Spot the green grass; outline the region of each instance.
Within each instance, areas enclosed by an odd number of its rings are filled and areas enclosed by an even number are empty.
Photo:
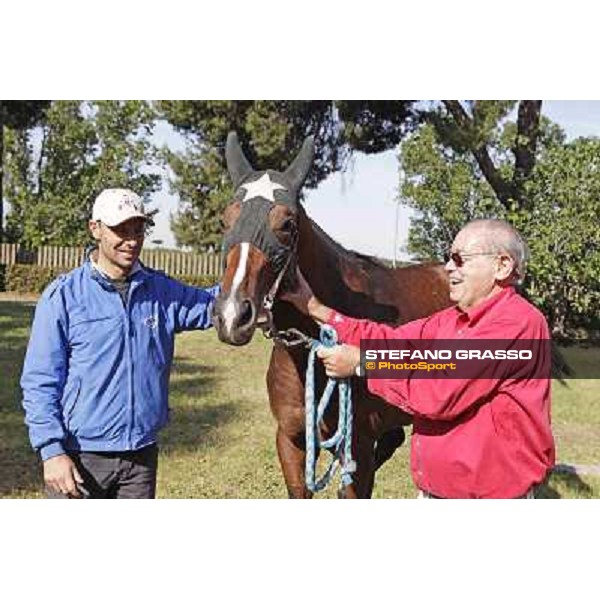
[[[164,498],[285,498],[286,494],[275,449],[275,423],[269,409],[264,379],[269,357],[270,343],[258,336],[248,347],[232,348],[219,343],[213,331],[185,333],[177,337],[176,356],[171,381],[171,422],[161,435],[158,496]],[[29,445],[20,404],[19,378],[33,311],[33,304],[0,301],[0,481],[0,497],[25,498],[41,497],[41,465]],[[600,464],[600,380],[573,380],[566,387],[554,383],[553,421],[558,450],[558,463]],[[378,473],[374,493],[375,498],[415,498],[415,490],[408,470],[408,445],[404,445]],[[549,498],[600,498],[600,477],[568,474],[553,474],[541,494]],[[568,348],[566,354],[573,367],[583,361],[600,361],[600,349]],[[334,485],[318,497],[335,498]]]

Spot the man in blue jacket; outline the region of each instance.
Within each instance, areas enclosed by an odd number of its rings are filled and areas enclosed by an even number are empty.
[[[157,433],[168,421],[168,383],[174,348],[174,335],[180,331],[211,328],[211,312],[219,287],[201,289],[187,286],[140,264],[139,259],[148,220],[141,198],[129,189],[106,189],[95,201],[89,226],[97,245],[83,266],[55,280],[44,292],[37,306],[22,376],[23,402],[31,443],[41,455],[47,496],[55,498],[151,498],[155,496],[157,464]]]

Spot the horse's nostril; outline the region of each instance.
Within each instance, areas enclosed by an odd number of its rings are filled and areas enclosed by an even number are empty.
[[[253,304],[250,300],[246,299],[241,302],[241,309],[239,314],[238,325],[240,328],[252,322],[254,314]]]

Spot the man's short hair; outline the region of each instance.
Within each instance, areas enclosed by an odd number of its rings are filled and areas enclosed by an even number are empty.
[[[527,265],[530,258],[530,253],[526,242],[515,228],[506,221],[498,219],[477,219],[468,223],[465,227],[482,227],[489,235],[486,236],[486,243],[490,252],[505,252],[510,255],[513,260],[515,265],[511,277],[512,283],[519,285],[523,283],[526,273]]]

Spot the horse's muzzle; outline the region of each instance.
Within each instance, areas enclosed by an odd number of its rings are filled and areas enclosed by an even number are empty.
[[[225,343],[238,346],[247,344],[251,340],[256,328],[257,314],[256,306],[252,299],[248,298],[224,297],[226,296],[220,295],[215,304],[213,316],[213,322],[218,334],[219,339]]]

